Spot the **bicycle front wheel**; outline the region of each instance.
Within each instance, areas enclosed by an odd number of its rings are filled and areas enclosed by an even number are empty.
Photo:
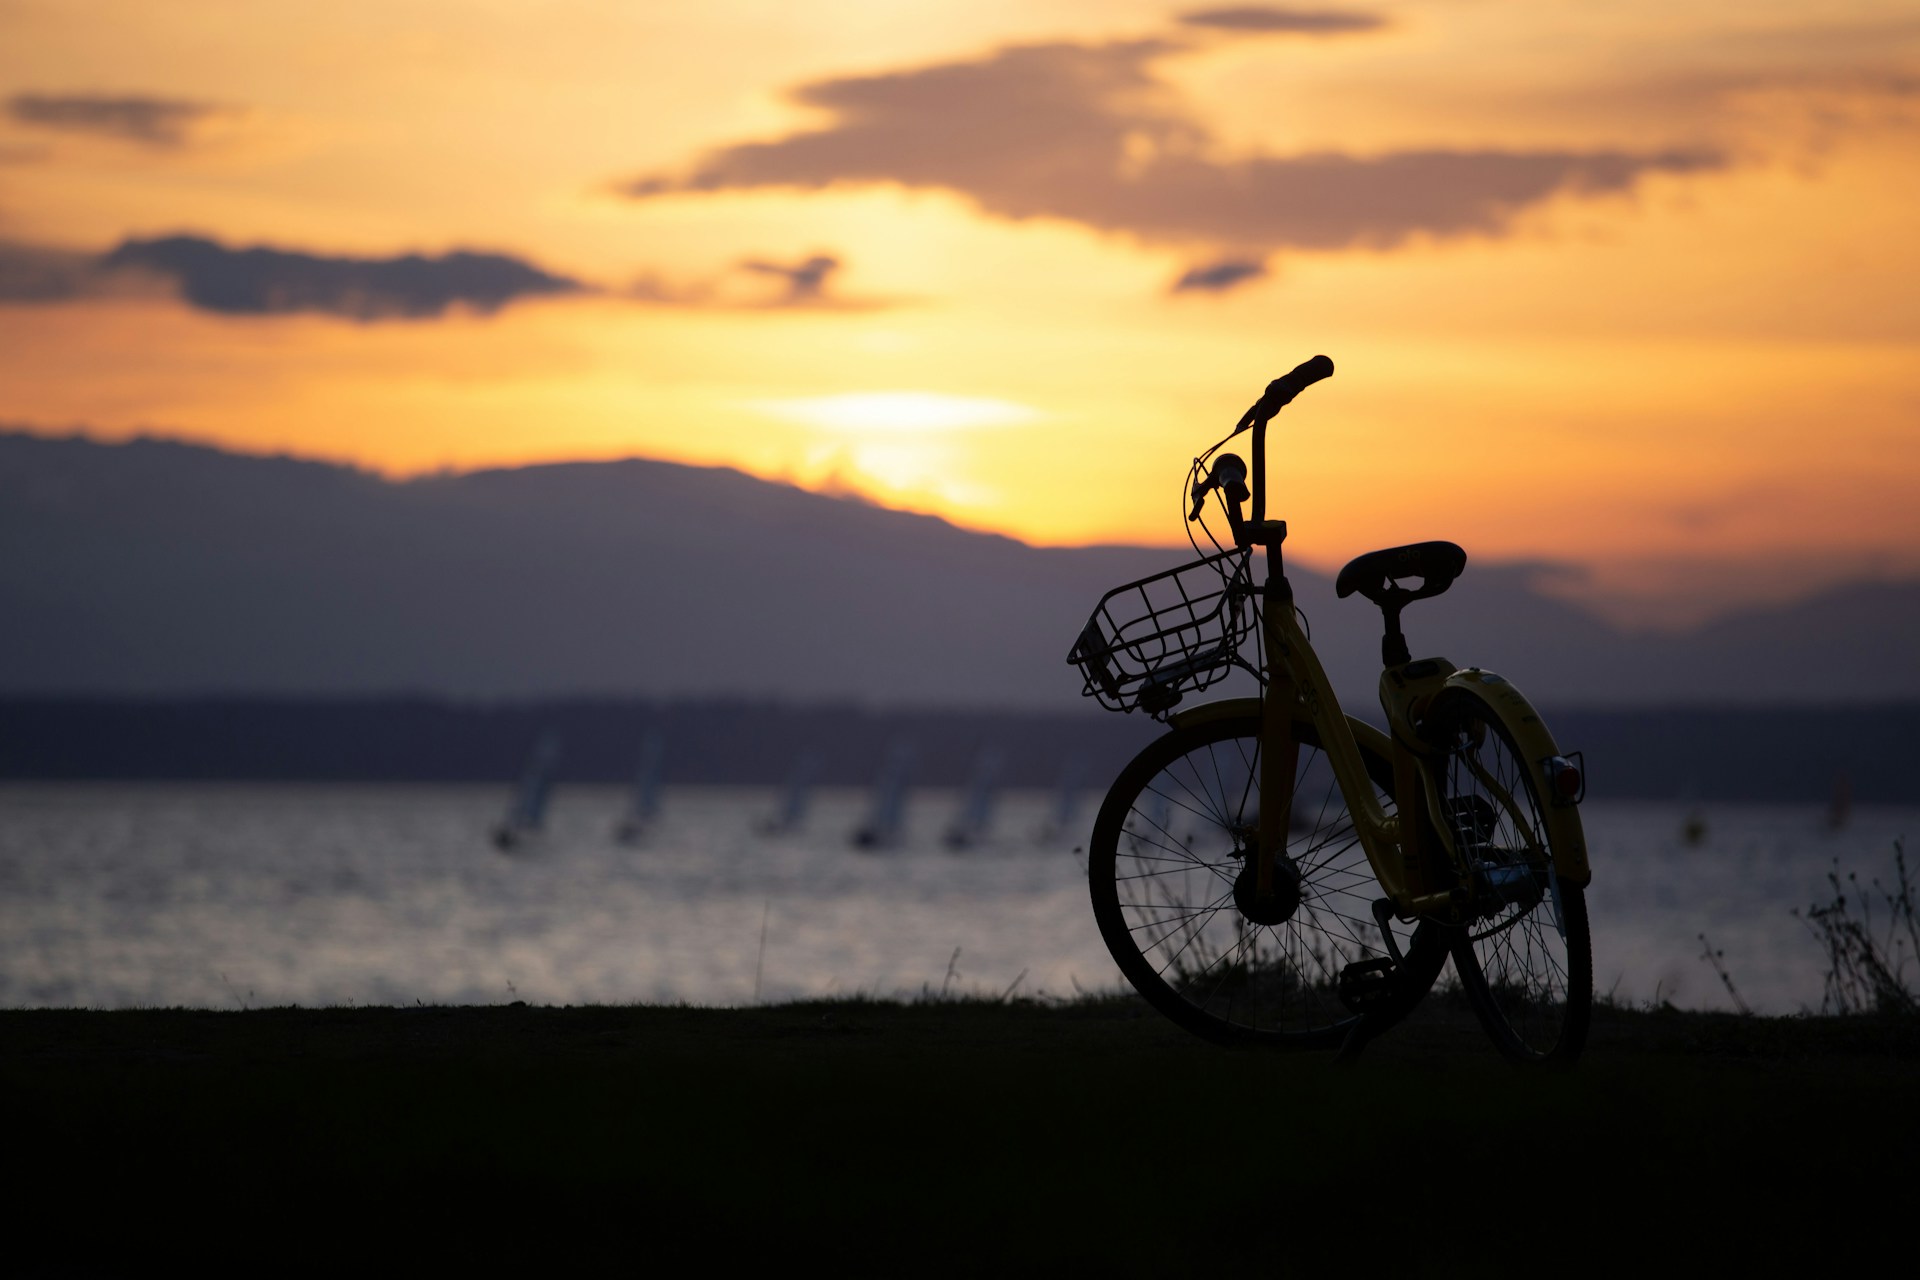
[[[1562,884],[1555,872],[1551,834],[1543,818],[1548,802],[1542,770],[1523,756],[1497,712],[1474,691],[1455,687],[1440,692],[1424,725],[1429,740],[1442,750],[1437,769],[1442,814],[1470,870],[1474,919],[1454,942],[1453,957],[1462,987],[1484,1028],[1505,1057],[1527,1065],[1566,1065],[1577,1059],[1584,1046],[1590,1019],[1592,988],[1591,942],[1583,888]]]
[[[1314,725],[1303,718],[1292,726],[1300,755],[1286,856],[1298,878],[1298,904],[1281,920],[1256,904],[1254,918],[1240,909],[1247,896],[1236,894],[1259,834],[1259,715],[1241,714],[1170,731],[1143,750],[1119,775],[1100,811],[1089,852],[1090,893],[1100,931],[1122,973],[1155,1008],[1194,1034],[1225,1044],[1314,1047],[1338,1044],[1359,1017],[1340,997],[1339,977],[1348,964],[1389,957],[1371,906],[1382,895]],[[1445,962],[1446,943],[1435,926],[1394,927],[1403,962],[1395,1000],[1371,1009],[1376,1028],[1389,1025],[1419,1001]],[[1363,747],[1362,754],[1383,808],[1391,811],[1392,765],[1387,759]]]

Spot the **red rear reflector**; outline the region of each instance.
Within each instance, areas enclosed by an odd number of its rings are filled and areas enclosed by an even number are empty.
[[[1584,782],[1581,770],[1573,761],[1563,757],[1553,757],[1548,763],[1549,780],[1554,790],[1562,799],[1575,800],[1582,794]]]

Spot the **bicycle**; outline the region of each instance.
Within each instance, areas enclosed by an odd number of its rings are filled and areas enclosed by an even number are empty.
[[[1223,1044],[1339,1048],[1344,1061],[1422,1002],[1450,958],[1467,1001],[1501,1053],[1520,1064],[1568,1066],[1584,1047],[1592,1001],[1591,944],[1584,892],[1591,877],[1578,807],[1585,794],[1584,757],[1562,752],[1531,703],[1502,676],[1435,657],[1413,659],[1399,621],[1406,604],[1443,594],[1465,568],[1466,552],[1451,542],[1428,542],[1364,553],[1338,572],[1336,596],[1361,595],[1383,610],[1382,730],[1343,713],[1307,635],[1280,557],[1287,523],[1266,518],[1267,423],[1307,387],[1333,374],[1332,361],[1318,355],[1272,383],[1227,436],[1193,461],[1181,498],[1197,561],[1117,587],[1103,597],[1068,655],[1084,676],[1083,692],[1113,711],[1143,710],[1169,727],[1118,774],[1097,816],[1088,861],[1094,916],[1120,971],[1151,1005],[1189,1031]],[[1252,674],[1260,693],[1175,710],[1186,694],[1207,689],[1236,669]],[[1228,524],[1231,545],[1222,544],[1207,520],[1210,496]],[[1251,430],[1252,466],[1222,446]],[[1253,585],[1254,549],[1265,548],[1267,578]]]

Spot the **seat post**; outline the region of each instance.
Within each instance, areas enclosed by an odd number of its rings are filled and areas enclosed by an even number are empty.
[[[1400,624],[1401,611],[1406,600],[1397,596],[1385,598],[1380,602],[1384,617],[1385,631],[1382,642],[1382,658],[1384,666],[1390,668],[1404,665],[1411,661],[1411,655]]]

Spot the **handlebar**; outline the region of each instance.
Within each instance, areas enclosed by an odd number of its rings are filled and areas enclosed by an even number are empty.
[[[1228,439],[1254,427],[1253,458],[1251,470],[1236,454],[1221,454],[1210,472],[1192,486],[1189,523],[1200,518],[1208,492],[1220,489],[1236,546],[1259,544],[1274,546],[1285,536],[1283,522],[1274,522],[1274,529],[1269,531],[1265,517],[1265,429],[1270,420],[1305,388],[1334,374],[1334,364],[1328,356],[1316,355],[1270,383],[1264,393],[1242,416]],[[1239,505],[1250,495],[1245,481],[1251,476],[1253,509],[1250,523],[1242,520]]]
[[[1263,426],[1302,391],[1314,383],[1329,377],[1334,373],[1334,364],[1326,355],[1317,355],[1300,364],[1287,374],[1270,382],[1265,392],[1242,416],[1233,433],[1237,434],[1251,427]]]

